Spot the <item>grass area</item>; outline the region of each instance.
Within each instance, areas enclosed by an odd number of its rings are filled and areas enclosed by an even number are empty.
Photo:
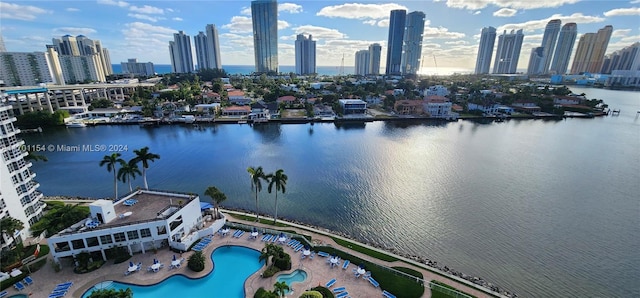
[[[350,249],[370,256],[387,262],[400,261],[396,258],[387,254],[376,251],[365,247],[350,241],[340,239],[335,237],[331,237],[336,243],[342,246]]]
[[[363,265],[371,274],[374,279],[379,282],[381,288],[386,290],[401,298],[414,298],[421,297],[423,294],[425,289],[422,285],[412,278],[409,278],[403,275],[397,275],[391,271],[386,270],[376,265],[364,260],[332,247],[327,247],[323,246],[314,248],[318,251],[323,251],[333,255],[337,255],[342,259],[348,259],[353,265]],[[410,272],[415,273],[417,278],[423,278],[421,273],[408,268],[396,267],[395,269],[406,273]]]
[[[251,221],[255,222],[255,216],[242,215],[240,214],[231,213],[229,215],[235,218],[243,220]],[[270,225],[274,226],[273,220],[266,219],[262,218],[260,218],[258,223]],[[277,227],[290,227],[289,225],[282,223],[278,221],[275,225]]]
[[[306,117],[306,110],[302,109],[286,109],[282,111],[281,118],[302,118]]]
[[[438,285],[442,287],[431,286],[431,298],[459,298],[461,297],[466,298],[468,297],[477,298],[477,297],[467,293],[461,291],[451,286],[435,280],[432,280],[431,283]],[[460,295],[461,292],[464,295]]]
[[[45,257],[43,259],[36,262],[33,262],[28,265],[29,266],[25,265],[19,268],[23,273],[15,277],[11,277],[7,279],[0,282],[0,291],[8,288],[13,286],[16,282],[21,281],[27,276],[30,275],[30,271],[32,273],[37,271],[45,265],[47,261]],[[23,256],[33,255],[36,249],[36,245],[32,245],[23,248]],[[40,245],[40,251],[38,255],[38,258],[45,256],[49,253],[50,249],[47,245]]]

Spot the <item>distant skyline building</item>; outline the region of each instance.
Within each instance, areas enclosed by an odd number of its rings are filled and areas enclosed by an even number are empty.
[[[406,15],[406,26],[403,39],[403,47],[401,59],[401,72],[403,75],[410,74],[415,74],[419,71],[422,52],[422,45],[425,21],[425,13],[420,11],[414,11]]]
[[[7,51],[4,43],[2,35],[0,33],[0,52],[5,52]]]
[[[548,22],[545,28],[541,45],[543,48],[543,60],[539,68],[538,73],[543,74],[548,74],[555,48],[559,33],[561,29],[561,20],[557,19],[553,19]]]
[[[574,74],[586,72],[591,73],[596,73],[600,71],[604,63],[604,55],[608,46],[613,29],[612,25],[608,25],[600,29],[599,29],[597,33],[587,33],[582,35],[578,43],[578,46],[574,58],[571,70]]]
[[[91,39],[83,35],[79,35],[75,37],[70,35],[65,35],[60,38],[52,38],[52,45],[46,45],[47,49],[51,48],[57,52],[59,56],[85,56],[98,55],[99,61],[98,66],[102,69],[98,70],[106,76],[113,74],[112,66],[108,49],[103,47],[100,40]]]
[[[251,2],[251,8],[254,46],[255,70],[258,73],[278,73],[278,46],[277,17],[278,13],[276,0],[255,0]]]
[[[640,70],[640,41],[633,44],[620,50],[616,51],[605,57],[601,72],[600,73],[606,74],[610,74],[614,71],[619,70],[629,70],[636,71]]]
[[[174,41],[170,41],[169,46],[170,55],[172,68],[172,72],[177,73],[193,73],[194,71],[192,52],[191,47],[190,36],[181,31],[177,33],[173,33]]]
[[[58,55],[64,79],[68,83],[72,84],[90,82],[106,82],[106,77],[100,56],[96,53],[91,55]]]
[[[217,28],[212,24],[208,24],[205,29],[205,32],[200,31],[198,35],[194,36],[194,43],[196,54],[197,69],[221,69],[220,56],[219,41]]]
[[[155,74],[154,64],[150,62],[145,63],[137,62],[137,58],[131,58],[126,62],[121,62],[121,68],[123,74],[131,74],[141,76],[151,76]]]
[[[498,45],[496,53],[496,60],[495,58],[493,73],[496,74],[512,74],[516,73],[519,58],[524,37],[523,30],[520,29],[516,31],[512,30],[508,35],[505,30],[498,38]]]
[[[0,52],[0,79],[7,86],[35,86],[41,83],[48,83],[64,85],[64,81],[58,60],[57,52],[51,50],[46,52]]]
[[[369,74],[370,73],[369,69],[370,63],[370,51],[368,50],[361,50],[356,52],[355,57],[355,73],[356,75],[365,76]]]
[[[316,41],[312,40],[312,35],[309,35],[307,39],[303,34],[298,34],[296,38],[295,45],[295,66],[296,74],[303,75],[312,74],[316,73]]]
[[[496,35],[496,28],[492,27],[484,27],[481,32],[480,40],[477,57],[475,70],[475,74],[488,74],[490,71],[491,60],[492,58]]]
[[[550,68],[550,73],[557,74],[565,74],[568,68],[569,62],[573,49],[577,35],[577,23],[568,23],[563,25],[560,32]]]
[[[380,73],[380,68],[381,54],[382,48],[379,43],[374,43],[369,46],[369,74],[375,75],[379,75]]]
[[[387,50],[385,74],[388,75],[401,75],[401,66],[403,42],[406,20],[406,10],[392,10],[390,13],[389,29],[388,36]]]
[[[544,47],[535,47],[537,48],[532,48],[528,66],[527,70],[527,74],[530,75],[537,75],[542,73],[542,67],[544,59]]]

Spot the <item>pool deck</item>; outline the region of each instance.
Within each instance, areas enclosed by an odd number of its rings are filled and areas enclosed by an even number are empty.
[[[84,274],[74,274],[71,264],[65,264],[60,272],[54,272],[51,256],[45,266],[31,275],[34,282],[24,290],[19,292],[12,287],[7,289],[9,295],[26,294],[32,297],[47,297],[55,287],[56,284],[73,281],[73,285],[66,297],[79,297],[92,286],[103,281],[113,281],[141,285],[151,285],[159,283],[171,276],[181,274],[191,278],[200,278],[210,273],[214,267],[210,260],[206,262],[205,269],[201,272],[194,272],[187,268],[186,260],[194,252],[187,252],[181,255],[186,259],[179,269],[168,269],[173,256],[181,257],[167,248],[158,249],[157,253],[136,254],[129,260],[135,263],[142,262],[142,269],[125,277],[124,273],[128,267],[129,261],[118,264],[109,261],[98,270]],[[382,297],[382,289],[376,288],[366,280],[355,277],[352,271],[356,264],[350,264],[348,269],[344,270],[339,266],[332,268],[326,263],[326,259],[316,255],[314,259],[301,259],[301,252],[295,252],[288,246],[284,245],[284,250],[291,255],[292,263],[292,270],[279,273],[270,278],[264,278],[260,276],[262,269],[250,276],[245,283],[245,289],[246,297],[252,297],[258,288],[263,287],[268,290],[272,290],[278,274],[289,273],[297,269],[305,270],[308,276],[305,281],[293,284],[293,293],[286,297],[297,297],[305,290],[320,285],[324,286],[328,281],[335,278],[337,282],[330,288],[345,287],[351,297]],[[315,241],[322,241],[322,245],[330,245],[363,259],[386,266],[399,266],[408,267],[421,272],[426,280],[439,280],[477,297],[491,297],[482,291],[439,275],[422,268],[399,261],[393,262],[385,262],[340,246],[326,235],[295,227],[287,227],[286,230],[294,230],[300,234],[311,235]],[[229,245],[236,245],[248,247],[260,251],[266,244],[259,239],[251,240],[246,232],[241,238],[235,238],[230,235],[223,237],[215,235],[212,242],[202,251],[208,258],[217,247]],[[261,228],[274,228],[271,226],[237,219],[227,214],[228,221],[251,225]],[[145,269],[152,264],[154,257],[166,266],[157,272],[149,272]],[[427,287],[422,297],[426,298],[430,297],[430,291]]]

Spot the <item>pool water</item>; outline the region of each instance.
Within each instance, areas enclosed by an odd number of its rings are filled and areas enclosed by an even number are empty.
[[[284,281],[290,288],[292,285],[292,283],[305,281],[307,277],[307,273],[305,271],[301,270],[298,269],[288,274],[281,274],[277,277],[276,281],[279,282]],[[286,291],[285,294],[289,294],[289,291]]]
[[[122,289],[131,288],[135,298],[150,298],[161,297],[170,293],[178,295],[181,297],[203,297],[240,298],[244,297],[244,283],[247,278],[258,270],[265,264],[258,261],[260,253],[257,251],[249,248],[238,246],[224,246],[218,248],[212,253],[212,257],[214,264],[214,270],[211,274],[199,279],[192,279],[179,275],[170,277],[157,285],[149,286],[142,286],[130,285],[117,282],[108,282],[97,284],[86,292],[82,297],[87,298],[95,288],[105,288]],[[150,274],[152,273],[141,272],[135,274]]]

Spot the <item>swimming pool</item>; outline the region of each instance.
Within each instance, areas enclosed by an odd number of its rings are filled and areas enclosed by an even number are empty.
[[[305,281],[307,277],[307,273],[302,270],[298,269],[288,274],[281,274],[277,277],[276,281],[279,282],[284,281],[290,288],[292,284],[292,283],[301,282]],[[289,291],[286,291],[285,294],[289,294]]]
[[[240,246],[223,246],[216,249],[211,255],[215,265],[214,270],[211,274],[199,279],[190,279],[180,275],[171,277],[156,285],[150,286],[142,286],[130,285],[117,282],[98,284],[84,293],[83,298],[88,297],[94,289],[103,286],[108,288],[119,289],[131,288],[136,298],[150,298],[161,297],[170,293],[184,297],[219,297],[240,298],[244,297],[244,283],[247,278],[261,268],[265,262],[258,262],[259,252],[252,249]]]

